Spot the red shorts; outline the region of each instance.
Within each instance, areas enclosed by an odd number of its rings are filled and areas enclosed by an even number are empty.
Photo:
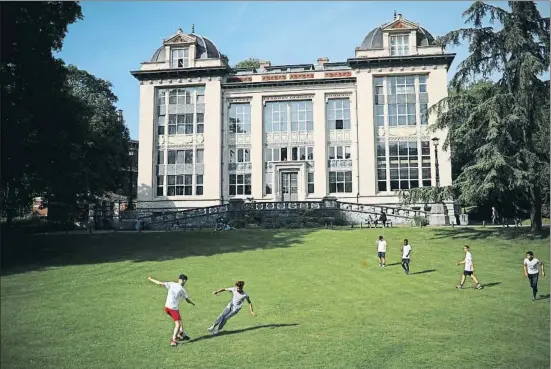
[[[167,307],[165,307],[165,312],[175,321],[179,321],[181,320],[181,316],[180,315],[179,310],[174,310]]]

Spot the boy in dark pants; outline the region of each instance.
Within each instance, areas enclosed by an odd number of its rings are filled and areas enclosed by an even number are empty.
[[[542,267],[541,268],[541,272],[543,277],[545,277],[544,265],[539,259],[535,258],[532,251],[528,251],[524,260],[523,266],[524,272],[525,277],[528,277],[532,290],[533,296],[532,301],[536,300],[537,293],[538,291],[537,286],[539,275],[539,270],[538,266]]]
[[[409,243],[408,239],[404,239],[404,243],[401,249],[402,255],[402,267],[404,270],[406,275],[410,274],[409,273],[410,256],[412,249],[411,245]]]

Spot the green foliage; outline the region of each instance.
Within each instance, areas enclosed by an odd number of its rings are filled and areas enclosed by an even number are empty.
[[[445,201],[450,201],[454,199],[454,190],[452,186],[446,186],[444,187],[424,187],[407,190],[400,191],[399,196],[402,204],[422,204],[441,203]]]
[[[430,108],[429,112],[438,115],[434,129],[448,128],[449,132],[444,146],[451,149],[454,167],[455,184],[460,192],[459,201],[468,205],[492,204],[498,206],[500,213],[507,214],[530,211],[533,229],[541,229],[541,214],[543,199],[548,203],[549,193],[549,81],[541,81],[540,76],[549,69],[549,19],[541,16],[534,2],[509,2],[510,11],[477,0],[464,14],[473,27],[452,31],[438,40],[442,46],[457,45],[464,41],[469,42],[469,56],[459,65],[458,70],[450,83],[451,91],[449,96]],[[501,24],[500,28],[493,28],[495,21]],[[495,78],[497,82],[491,82],[488,78]],[[490,26],[484,25],[489,18]]]
[[[75,2],[34,2],[22,3],[8,2],[2,5],[2,22],[3,44],[0,69],[2,101],[2,172],[0,188],[1,208],[7,212],[8,222],[13,218],[15,208],[29,206],[32,197],[39,196],[60,204],[70,204],[66,211],[74,214],[76,202],[81,198],[99,195],[119,188],[121,169],[128,164],[128,132],[123,123],[117,120],[114,103],[118,100],[112,92],[110,84],[72,66],[66,67],[63,61],[54,57],[52,52],[60,50],[68,25],[82,18],[80,5]]]
[[[425,217],[419,216],[414,216],[413,218],[413,222],[416,227],[425,227],[430,224],[429,223],[428,221]]]
[[[260,64],[261,60],[256,58],[249,58],[238,62],[235,66],[235,68],[254,68],[256,69],[260,67]]]
[[[62,61],[53,57],[53,51],[59,51],[69,25],[82,18],[80,5],[75,2],[7,2],[2,4],[2,57],[0,66],[2,125],[1,139],[2,143],[1,152],[2,170],[0,190],[2,207],[7,213],[9,222],[18,206],[28,206],[32,197],[38,195],[43,191],[55,192],[61,195],[65,192],[65,182],[73,182],[75,178],[70,172],[77,168],[79,164],[78,155],[71,155],[83,140],[85,129],[79,119],[80,103],[68,95],[65,83],[66,73]],[[69,173],[63,173],[70,168]]]

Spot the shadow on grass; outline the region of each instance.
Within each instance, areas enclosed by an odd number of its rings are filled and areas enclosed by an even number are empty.
[[[545,294],[547,295],[542,295],[538,296],[540,297],[539,299],[541,300],[546,299],[550,299],[551,294],[550,296],[550,294]]]
[[[512,227],[508,228],[496,227],[489,227],[485,228],[481,227],[468,227],[463,228],[434,228],[433,230],[434,234],[433,239],[453,239],[482,240],[490,238],[499,238],[509,240],[521,238],[530,240],[545,239],[550,238],[550,231],[549,227],[545,227],[541,232],[536,233],[532,233],[528,227]]]
[[[436,271],[436,269],[428,269],[430,270],[425,270],[417,272],[409,273],[411,275],[422,274],[431,273]]]
[[[482,284],[483,288],[487,288],[496,286],[501,284],[501,282],[491,282],[493,283]]]
[[[395,262],[397,263],[386,264],[386,266],[392,266],[401,265],[401,262]]]
[[[191,339],[188,343],[191,343],[220,336],[236,334],[259,329],[270,328],[274,329],[275,328],[287,327],[298,326],[298,323],[294,323],[290,324],[270,324],[255,326],[247,328],[236,330],[222,331],[215,336],[211,334],[202,336],[195,339]]]
[[[293,230],[275,229],[262,229],[248,230],[244,229],[228,232],[214,232],[210,230],[170,232],[128,232],[84,234],[72,234],[28,235],[9,240],[3,239],[1,251],[1,275],[7,275],[39,270],[50,267],[107,263],[127,261],[141,262],[148,261],[163,261],[194,256],[209,256],[218,254],[251,251],[259,251],[277,248],[284,248],[303,243],[306,235],[320,229],[297,229]]]

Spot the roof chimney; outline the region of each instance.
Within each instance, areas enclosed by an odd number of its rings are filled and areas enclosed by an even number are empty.
[[[271,66],[271,62],[269,61],[261,61],[259,64],[260,68],[265,69]]]
[[[327,57],[321,57],[317,59],[317,63],[319,66],[323,66],[327,63],[329,62],[329,58]]]

